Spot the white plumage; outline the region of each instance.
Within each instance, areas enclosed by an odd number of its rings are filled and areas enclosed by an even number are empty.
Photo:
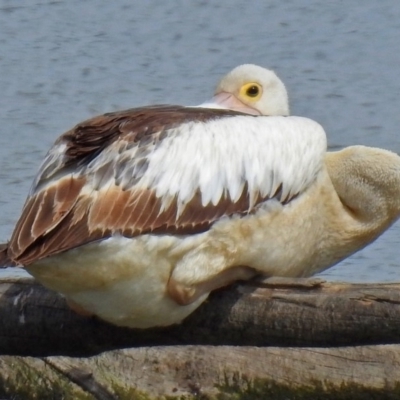
[[[256,274],[288,276],[307,276],[330,266],[369,243],[385,230],[400,214],[400,158],[383,150],[355,147],[326,155],[326,134],[319,124],[306,118],[275,116],[289,114],[286,88],[273,72],[247,64],[235,69],[222,80],[209,107],[152,106],[103,115],[79,124],[58,139],[41,166],[9,244],[2,251],[3,263],[9,261],[22,265],[43,284],[65,295],[69,302],[114,324],[141,328],[178,323],[197,308],[211,291],[240,279],[249,279]]]
[[[308,119],[297,117],[269,117],[249,118],[245,116],[238,116],[233,118],[212,121],[205,123],[191,123],[181,125],[176,131],[172,130],[164,141],[147,156],[148,168],[138,183],[138,187],[154,188],[158,197],[177,197],[179,203],[184,207],[194,196],[197,191],[201,192],[202,206],[219,203],[223,193],[227,193],[233,202],[238,201],[245,183],[249,194],[252,199],[259,193],[264,197],[273,197],[279,185],[282,184],[282,200],[301,192],[311,184],[322,167],[326,146],[326,138],[323,129],[316,123]],[[109,155],[114,158],[114,154]]]

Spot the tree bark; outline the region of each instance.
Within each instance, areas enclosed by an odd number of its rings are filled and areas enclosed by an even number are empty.
[[[400,284],[360,284],[330,283],[315,279],[301,280],[273,279],[237,285],[212,294],[207,302],[180,325],[148,330],[135,330],[116,327],[94,318],[81,317],[69,309],[62,297],[27,278],[9,278],[0,280],[0,366],[0,398],[16,394],[23,398],[40,398],[91,399],[144,398],[149,399],[167,395],[182,398],[258,399],[263,398],[285,399],[298,398],[350,399],[363,398],[400,398],[400,341]]]
[[[251,346],[314,346],[321,347],[334,346],[400,343],[400,284],[360,284],[330,283],[318,280],[295,280],[279,279],[241,284],[212,294],[207,302],[181,324],[169,327],[143,330],[116,327],[94,318],[81,317],[68,308],[63,298],[29,279],[3,279],[0,284],[0,354],[7,355],[40,356],[60,355],[79,356],[90,356],[104,351],[127,347],[174,345],[228,345]]]
[[[63,399],[67,400],[88,399],[108,400],[121,399],[167,399],[256,399],[290,400],[295,399],[354,400],[377,399],[400,399],[400,345],[376,345],[372,346],[326,348],[287,348],[269,347],[265,348],[220,346],[184,346],[137,348],[113,351],[87,358],[73,358],[57,356],[42,358],[0,356],[0,399]]]

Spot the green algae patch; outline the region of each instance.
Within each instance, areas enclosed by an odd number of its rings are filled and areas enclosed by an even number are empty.
[[[135,388],[130,387],[126,387],[115,384],[111,384],[112,389],[118,400],[154,400],[155,398],[146,394],[146,393],[140,391]]]
[[[167,396],[169,395],[156,396],[147,394],[143,391],[139,390],[135,388],[125,386],[121,386],[114,383],[111,385],[112,389],[118,400],[201,400],[216,399],[215,397],[211,397],[204,395],[185,395]]]
[[[271,380],[265,379],[250,380],[242,376],[235,379],[227,379],[221,385],[205,388],[198,387],[195,393],[179,394],[177,385],[177,394],[156,396],[148,393],[146,388],[138,388],[114,382],[109,384],[116,399],[121,400],[260,400],[266,399],[279,400],[388,400],[400,399],[400,382],[393,387],[377,389],[355,384],[344,384],[336,386],[315,382],[305,386],[277,384]],[[45,364],[42,360],[31,358],[27,359],[16,357],[1,357],[0,362],[0,399],[24,400],[28,399],[47,400],[94,400],[94,397]]]
[[[270,400],[374,400],[396,400],[400,399],[400,383],[391,389],[373,389],[354,384],[343,385],[339,386],[324,386],[318,382],[310,386],[298,387],[290,387],[285,385],[281,385],[269,380],[258,379],[252,382],[243,380],[239,383],[228,383],[215,388],[220,393],[211,395],[204,393],[203,394],[201,388],[198,393],[193,394],[170,396],[152,396],[135,388],[116,385],[112,385],[113,392],[116,394],[116,398],[120,400]]]
[[[29,359],[29,364],[17,357],[10,357],[8,363],[8,357],[2,357],[0,364],[0,398],[16,400],[36,399],[39,400],[93,400],[93,396],[84,392],[78,387],[61,375],[55,373],[40,360]],[[32,367],[32,361],[37,364],[37,368]]]
[[[286,385],[278,384],[270,380],[258,379],[251,382],[236,384],[227,384],[219,387],[220,393],[211,399],[215,400],[254,400],[267,399],[280,400],[393,400],[400,400],[400,383],[393,388],[382,389],[370,388],[355,384],[343,384],[339,386],[323,385],[318,381],[313,384],[308,386],[301,386],[291,387]]]

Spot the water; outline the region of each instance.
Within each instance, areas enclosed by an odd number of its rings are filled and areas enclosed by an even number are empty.
[[[250,62],[275,69],[287,85],[290,94],[292,114],[312,117],[326,128],[331,146],[337,148],[357,143],[387,148],[400,153],[399,114],[400,82],[400,3],[396,0],[381,0],[322,2],[315,0],[296,0],[281,2],[249,2],[242,0],[232,0],[228,2],[186,1],[163,2],[154,0],[145,2],[93,0],[84,1],[72,0],[66,1],[0,0],[0,135],[0,241],[6,240],[11,233],[36,170],[47,149],[57,136],[81,120],[103,112],[154,103],[197,104],[209,98],[218,79],[236,65]],[[400,240],[400,224],[396,224],[373,244],[325,273],[329,279],[356,281],[399,281],[400,273],[397,244]]]

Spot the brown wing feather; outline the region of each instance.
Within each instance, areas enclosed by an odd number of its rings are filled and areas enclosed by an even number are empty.
[[[16,261],[18,256],[39,239],[44,237],[64,220],[73,207],[86,180],[80,178],[76,179],[69,177],[58,181],[57,185],[53,185],[46,189],[40,191],[35,195],[28,199],[23,209],[22,214],[15,228],[9,243],[8,253],[11,258]]]
[[[92,158],[112,142],[123,137],[129,142],[137,142],[142,141],[143,145],[147,141],[152,140],[153,133],[161,133],[166,130],[183,123],[193,121],[207,121],[213,118],[217,118],[240,115],[241,113],[229,110],[213,109],[191,108],[179,106],[151,106],[149,107],[136,108],[118,112],[110,113],[99,116],[78,124],[75,128],[61,136],[59,140],[66,140],[68,144],[66,154],[72,160],[80,160],[84,159],[88,156]],[[161,136],[158,140],[163,140]]]
[[[205,231],[217,220],[225,215],[231,215],[235,213],[248,213],[249,203],[247,192],[243,191],[241,198],[235,203],[225,197],[216,205],[201,206],[200,194],[196,195],[178,218],[176,201],[172,202],[169,208],[160,213],[162,203],[153,190],[146,190],[142,193],[123,191],[117,186],[94,199],[86,196],[81,196],[64,219],[52,230],[41,235],[16,258],[17,262],[27,265],[37,260],[81,245],[89,242],[108,237],[114,234],[120,234],[127,237],[133,237],[144,233],[173,234],[182,234],[197,233]],[[113,204],[113,208],[107,209],[107,205]],[[141,200],[132,202],[132,198]],[[266,199],[259,198],[258,203]],[[78,213],[82,218],[76,219]]]
[[[12,235],[6,254],[7,259],[20,264],[27,265],[37,260],[117,233],[130,237],[149,232],[164,233],[193,233],[207,230],[211,224],[224,215],[249,212],[247,190],[243,191],[242,197],[234,203],[225,195],[217,205],[202,206],[199,192],[187,205],[178,217],[176,198],[161,212],[162,202],[151,189],[136,189],[134,184],[146,166],[141,164],[141,155],[145,154],[149,147],[164,139],[166,131],[188,121],[205,121],[217,118],[233,116],[241,114],[233,111],[196,108],[188,108],[177,106],[158,106],[130,110],[102,115],[81,123],[60,137],[50,151],[39,172],[32,192],[25,205],[21,216]],[[91,162],[99,162],[100,154],[113,146],[121,153],[133,146],[137,148],[137,160],[130,181],[118,186],[118,169],[124,169],[123,158],[114,168],[115,185],[105,190],[101,189],[102,184],[113,168],[108,159],[94,171],[90,171]],[[91,172],[93,192],[87,193],[84,189],[88,183],[86,177]]]
[[[0,244],[0,268],[5,268],[14,265],[10,259],[8,255],[8,243],[3,243],[5,244]]]

